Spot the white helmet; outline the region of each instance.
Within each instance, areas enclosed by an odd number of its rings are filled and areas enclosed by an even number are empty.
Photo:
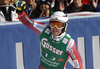
[[[50,21],[56,21],[61,22],[65,25],[63,25],[64,27],[62,32],[66,31],[66,30],[68,23],[69,20],[66,14],[63,14],[65,13],[61,11],[57,11],[53,13],[50,18]]]

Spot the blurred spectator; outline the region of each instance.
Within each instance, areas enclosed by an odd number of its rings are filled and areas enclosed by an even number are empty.
[[[63,0],[53,0],[53,6],[51,7],[51,11],[50,15],[52,15],[54,12],[59,11],[63,11],[65,9]]]
[[[82,3],[85,4],[90,4],[90,1],[88,0],[82,0]]]
[[[65,4],[63,3],[66,3],[62,0],[54,0],[54,6],[51,11],[51,14],[55,12],[56,11],[62,11],[66,8],[64,6]]]
[[[100,12],[100,0],[95,0],[97,1],[92,1],[96,3],[94,3],[96,6],[96,11],[99,12]],[[98,1],[98,3],[96,2]]]
[[[95,10],[97,7],[99,2],[97,1],[99,0],[91,0],[90,5],[91,3],[91,5]]]
[[[17,0],[10,0],[10,4],[14,5]]]
[[[74,0],[65,0],[65,7],[68,7],[73,1]]]
[[[49,15],[51,11],[51,0],[41,0],[40,3],[40,9],[41,13],[39,17],[49,17]]]
[[[100,12],[100,3],[96,9],[97,12]]]
[[[34,0],[24,0],[26,3],[26,9],[24,10],[28,16],[32,19],[34,18],[38,18],[40,14],[39,8],[39,4]]]
[[[51,14],[52,14],[56,11],[64,11],[65,7],[67,7],[74,1],[72,0],[53,0],[54,4],[54,5],[51,10]]]
[[[18,16],[16,12],[15,8],[13,8],[13,7],[10,3],[9,5],[10,0],[0,0],[0,21],[14,21],[18,20],[18,18],[17,20]]]
[[[64,13],[70,13],[77,12],[88,11],[93,12],[97,10],[93,8],[92,8],[90,4],[84,4],[83,5],[82,0],[73,0],[73,4],[72,2],[68,7],[65,8]]]

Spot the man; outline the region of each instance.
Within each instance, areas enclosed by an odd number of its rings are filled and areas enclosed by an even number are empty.
[[[34,21],[27,16],[25,12],[22,11],[24,5],[22,5],[26,3],[22,3],[21,6],[16,5],[18,10],[17,10],[19,18],[20,21],[25,25],[35,32],[36,32],[39,37],[40,37],[41,53],[40,64],[39,69],[66,69],[66,64],[69,56],[70,56],[72,60],[75,65],[75,69],[83,69],[83,66],[81,57],[77,48],[76,45],[75,41],[71,37],[67,32],[66,34],[66,29],[68,25],[68,19],[67,15],[60,11],[58,11],[52,14],[50,18],[49,25],[47,25],[43,23],[39,23],[35,21]],[[16,4],[21,4],[17,2]]]
[[[73,0],[73,4],[72,2],[68,7],[65,7],[64,12],[64,13],[68,13],[81,12],[87,11],[94,12],[95,10],[90,4],[86,4],[82,3],[82,0]]]
[[[18,16],[16,12],[15,8],[13,8],[13,6],[9,4],[9,1],[11,0],[0,0],[0,21],[4,22],[5,21],[14,21],[18,20],[18,18],[17,20]]]
[[[45,0],[40,0],[40,9],[41,13],[39,17],[49,17],[49,15],[51,11],[51,1]]]
[[[63,0],[55,0],[54,5],[55,6],[51,9],[55,12],[56,11],[63,11],[65,9],[65,5]]]
[[[15,4],[17,0],[10,0],[10,4],[14,5]]]
[[[24,10],[28,16],[32,19],[34,18],[38,18],[40,14],[39,8],[39,4],[35,2],[37,1],[33,0],[24,0],[26,3],[26,9]]]
[[[55,0],[53,1],[54,5],[55,6],[51,7],[51,14],[52,14],[57,11],[64,11],[65,7],[67,7],[74,1],[72,0]]]

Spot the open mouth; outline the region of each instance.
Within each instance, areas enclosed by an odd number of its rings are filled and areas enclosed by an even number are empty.
[[[59,32],[57,30],[53,30],[53,32]]]

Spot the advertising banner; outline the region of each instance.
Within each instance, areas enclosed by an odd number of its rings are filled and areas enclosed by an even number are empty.
[[[12,22],[4,23],[0,22],[0,69],[38,69],[40,62],[40,41],[38,36],[35,32],[28,28],[19,21],[16,21]],[[84,13],[86,12],[82,13],[68,14],[69,20],[69,24],[67,29],[68,29],[67,33],[69,33],[75,41],[82,57],[83,63],[83,69],[100,69],[100,37],[100,14],[98,13]],[[45,18],[32,19],[39,22],[43,22],[48,24],[49,18],[43,17]],[[74,69],[74,66],[72,62],[69,57],[69,60],[67,64],[67,68],[65,69]]]

